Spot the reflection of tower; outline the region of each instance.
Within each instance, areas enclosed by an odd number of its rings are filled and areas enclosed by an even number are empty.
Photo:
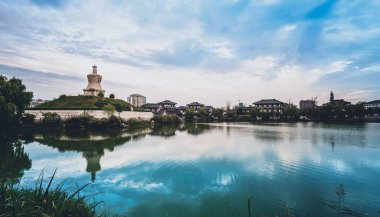
[[[87,164],[86,171],[91,173],[91,181],[92,179],[93,183],[96,178],[96,172],[101,170],[100,160],[104,153],[103,151],[87,151],[83,152],[83,157],[85,157],[87,162]]]
[[[98,74],[97,73],[97,66],[95,65],[92,67],[93,69],[92,73],[87,75],[88,83],[87,88],[82,91],[84,91],[84,95],[89,96],[94,95],[92,96],[96,96],[100,93],[104,93],[103,94],[106,92],[102,89],[101,84],[102,76]]]

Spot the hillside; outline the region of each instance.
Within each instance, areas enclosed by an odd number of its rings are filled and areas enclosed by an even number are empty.
[[[120,105],[123,109],[124,110],[131,110],[131,107],[134,108],[133,106],[123,100],[119,99],[114,99],[95,96],[67,96],[63,95],[56,99],[52,100],[36,106],[32,109],[102,109],[105,105],[110,104],[115,106]]]

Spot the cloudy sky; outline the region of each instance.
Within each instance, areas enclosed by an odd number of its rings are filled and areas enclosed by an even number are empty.
[[[169,0],[80,0],[5,0],[0,2],[0,74],[22,78],[30,91],[34,92],[35,98],[52,99],[63,93],[70,95],[81,94],[87,83],[86,74],[90,73],[92,64],[97,64],[99,73],[103,75],[103,86],[107,95],[113,93],[119,98],[125,99],[129,94],[138,93],[145,95],[149,103],[169,99],[180,105],[195,101],[216,106],[225,106],[227,101],[236,104],[240,101],[249,104],[263,98],[276,98],[283,101],[291,101],[297,104],[299,100],[317,96],[320,104],[326,102],[330,91],[334,91],[336,98],[343,98],[352,102],[380,99],[380,20],[378,16],[380,9],[380,1],[374,0]]]

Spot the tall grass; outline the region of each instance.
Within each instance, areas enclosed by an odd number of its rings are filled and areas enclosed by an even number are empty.
[[[52,176],[48,181],[46,186],[43,171],[38,178],[33,189],[27,189],[23,188],[19,189],[13,185],[4,182],[0,183],[0,216],[19,216],[23,217],[44,216],[79,216],[83,217],[104,216],[106,214],[97,214],[96,207],[102,202],[96,202],[93,196],[80,193],[89,185],[87,184],[78,188],[73,194],[63,189],[63,184],[57,184],[53,186],[53,182],[56,172],[55,170]]]

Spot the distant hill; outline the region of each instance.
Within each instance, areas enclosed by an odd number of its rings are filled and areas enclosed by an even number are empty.
[[[55,99],[38,105],[31,109],[51,109],[55,110],[62,109],[102,109],[105,105],[110,104],[115,106],[120,105],[123,109],[124,110],[131,110],[132,107],[135,111],[135,109],[132,105],[124,101],[125,100],[117,99],[107,98],[95,96],[68,96],[62,95],[57,99]]]

